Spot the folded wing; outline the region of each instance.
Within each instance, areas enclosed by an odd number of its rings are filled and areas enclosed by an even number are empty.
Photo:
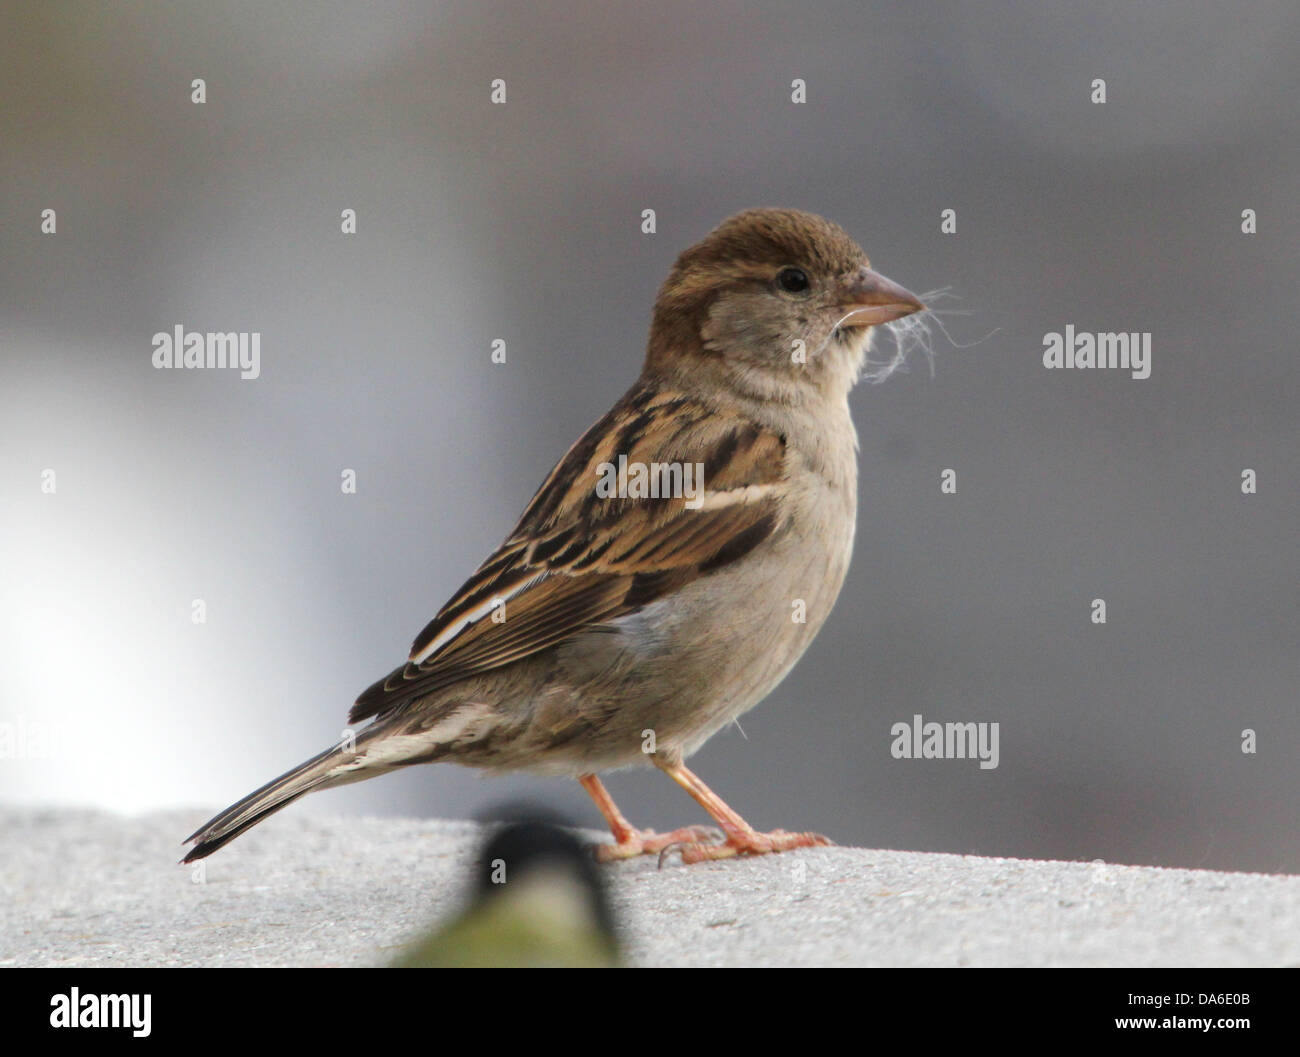
[[[466,678],[511,664],[640,608],[698,578],[739,559],[782,529],[787,472],[784,438],[737,413],[715,410],[671,390],[635,387],[571,448],[536,493],[511,536],[496,550],[416,638],[408,662],[361,694],[349,715],[350,723],[389,713],[412,700]],[[691,489],[657,497],[606,495],[597,487],[621,461],[628,467],[677,466],[660,483],[690,483]]]

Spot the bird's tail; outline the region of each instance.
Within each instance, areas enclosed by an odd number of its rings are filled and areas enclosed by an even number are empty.
[[[361,742],[370,740],[368,731],[349,747],[335,746],[310,759],[263,786],[216,815],[186,839],[185,843],[196,842],[181,862],[187,863],[206,857],[256,824],[310,791],[369,777],[387,768],[357,766]]]

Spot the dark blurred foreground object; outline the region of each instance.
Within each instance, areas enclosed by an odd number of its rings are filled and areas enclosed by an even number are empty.
[[[431,933],[394,962],[394,967],[610,967],[618,965],[618,950],[611,914],[597,868],[588,850],[572,833],[544,821],[512,822],[496,831],[484,846],[475,868],[474,887],[468,907],[455,919]]]

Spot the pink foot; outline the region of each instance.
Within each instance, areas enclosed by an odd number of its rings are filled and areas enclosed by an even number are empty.
[[[729,832],[725,840],[719,843],[690,842],[679,845],[683,863],[689,864],[746,855],[757,855],[781,852],[798,848],[821,846],[830,846],[834,843],[823,835],[809,832],[795,833],[779,830],[764,833],[749,830]],[[661,864],[664,856],[677,849],[666,848],[661,856]]]
[[[710,847],[710,841],[719,841],[722,835],[716,828],[705,826],[691,826],[660,834],[650,830],[632,830],[616,843],[593,845],[593,854],[597,861],[602,863],[634,858],[644,854],[659,854],[673,846]]]

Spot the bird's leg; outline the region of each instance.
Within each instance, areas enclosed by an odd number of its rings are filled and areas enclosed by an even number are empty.
[[[720,843],[683,842],[681,849],[683,862],[690,863],[736,856],[761,854],[790,850],[795,848],[830,845],[831,841],[823,835],[809,832],[795,833],[779,830],[763,833],[756,831],[693,773],[682,764],[671,762],[666,758],[657,755],[652,757],[656,765],[687,791],[720,824],[726,839]]]
[[[589,774],[578,778],[580,783],[593,800],[608,824],[615,841],[613,845],[599,844],[593,849],[596,858],[600,863],[636,857],[642,854],[659,854],[669,846],[683,844],[701,844],[710,837],[716,838],[718,832],[711,827],[697,826],[687,827],[664,834],[658,834],[653,831],[637,829],[625,818],[604,785],[596,775]]]

